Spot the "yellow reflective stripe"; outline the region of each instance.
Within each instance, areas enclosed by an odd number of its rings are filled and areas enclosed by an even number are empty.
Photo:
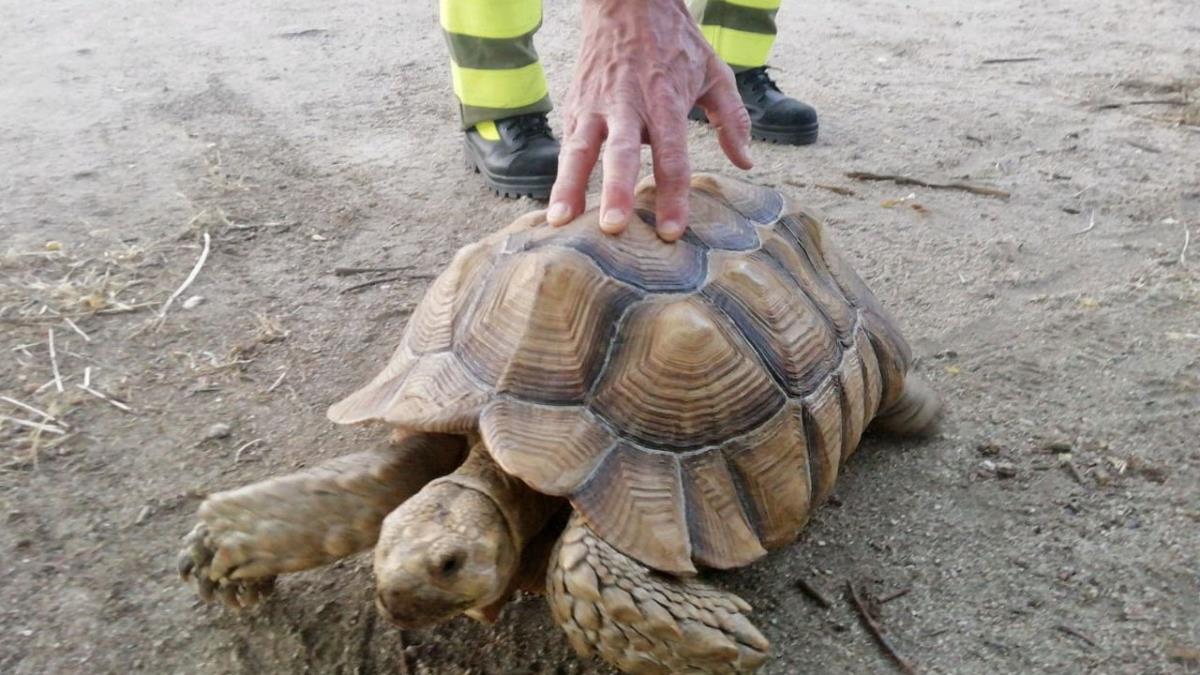
[[[478,123],[475,127],[481,137],[489,141],[500,141],[500,136],[498,130],[494,121],[486,121]]]
[[[547,87],[543,71],[539,62],[521,68],[511,69],[479,69],[465,68],[452,63],[451,67],[454,91],[462,104],[476,107],[506,109],[519,108],[533,104],[547,95]]]
[[[442,28],[448,32],[477,37],[494,38],[509,38],[522,36],[535,30],[540,23],[542,13],[541,0],[440,0],[440,20]]]
[[[765,65],[776,36],[748,32],[717,26],[701,26],[702,33],[712,46],[717,55],[726,63],[732,66],[755,68]]]
[[[744,7],[769,10],[779,9],[782,0],[724,0],[729,4],[736,5]]]

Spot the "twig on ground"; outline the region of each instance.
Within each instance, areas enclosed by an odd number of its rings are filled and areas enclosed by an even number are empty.
[[[60,372],[57,360],[53,328],[48,328],[48,348],[54,379],[54,383],[57,391],[61,393],[64,389]]]
[[[233,230],[249,230],[274,227],[280,227],[289,225],[291,223],[280,221],[274,221],[256,224],[250,223],[229,223],[229,228]]]
[[[105,401],[117,408],[131,414],[136,414],[128,405],[84,384],[76,384],[78,388],[93,396]]]
[[[1074,232],[1071,234],[1077,235],[1081,235],[1086,233],[1094,229],[1096,223],[1095,218],[1095,211],[1096,210],[1092,209],[1089,216],[1089,221],[1087,226],[1080,230]]]
[[[831,609],[832,603],[821,591],[811,584],[805,579],[801,577],[796,579],[794,583],[799,590],[806,596],[812,600],[821,607],[825,609]]]
[[[1186,266],[1186,255],[1190,242],[1190,228],[1185,224],[1184,227],[1184,241],[1179,256],[1179,262],[1181,266]]]
[[[34,390],[33,394],[38,395],[50,388],[56,384],[56,380],[52,378]],[[68,377],[63,379],[64,382],[70,379],[68,375]]]
[[[1010,57],[1008,58],[998,58],[986,59],[981,61],[981,65],[1019,63],[1026,62],[1042,61],[1042,57]]]
[[[1116,109],[1128,106],[1162,105],[1181,106],[1186,105],[1186,101],[1175,99],[1152,99],[1150,100],[1137,100],[1125,102],[1115,102],[1100,104],[1094,107],[1093,110],[1098,111]]]
[[[4,415],[0,415],[0,421],[7,421],[22,426],[35,429],[41,431],[62,435],[67,432],[63,429],[53,425],[16,418]]]
[[[84,318],[96,315],[111,315],[131,313],[143,308],[155,305],[155,302],[145,302],[86,312],[79,312],[68,315],[58,314],[49,314],[41,316],[17,317],[0,317],[0,323],[21,325],[56,322],[67,317],[76,318]]]
[[[878,604],[882,605],[905,596],[911,592],[911,587],[906,587],[878,599]]]
[[[890,181],[900,185],[912,185],[937,189],[944,189],[965,191],[974,194],[1005,199],[1011,197],[1010,193],[999,189],[959,182],[938,183],[907,176],[891,174],[878,174],[870,172],[856,172],[845,173],[847,177],[858,180],[867,181]]]
[[[846,586],[848,593],[863,624],[890,658],[895,662],[906,675],[915,675],[916,671],[912,664],[899,654],[884,633],[884,629],[871,615],[862,599],[859,595],[852,582],[847,581]]]
[[[56,424],[65,429],[69,429],[70,425],[56,418],[52,415],[44,411],[33,406],[7,396],[0,395],[1,400],[38,415],[47,420]]]
[[[1078,484],[1084,487],[1088,487],[1087,481],[1075,465],[1069,460],[1063,460],[1060,464]]]
[[[408,270],[414,267],[405,265],[407,266],[381,267],[376,268],[372,267],[338,267],[333,270],[334,276],[349,276],[361,274],[393,272]]]
[[[1094,640],[1076,629],[1064,624],[1060,624],[1054,627],[1061,632],[1081,640],[1093,647],[1097,647],[1098,645]]]
[[[843,196],[855,196],[856,192],[849,188],[833,185],[817,183],[807,183],[800,181],[785,179],[783,183],[796,187],[814,187],[830,191]]]
[[[279,375],[279,376],[266,390],[267,393],[273,392],[282,382],[286,376],[288,372],[286,370]]]
[[[241,459],[242,453],[246,450],[261,443],[263,439],[257,438],[240,445],[235,451],[234,456],[234,463],[238,463]]]
[[[1154,154],[1159,154],[1163,151],[1156,147],[1130,139],[1125,139],[1124,142],[1133,147]]]
[[[87,342],[91,342],[91,337],[81,329],[79,327],[71,318],[64,316],[63,318],[66,324],[79,335]]]
[[[402,281],[413,278],[420,278],[418,277],[395,276],[380,278],[354,285],[341,290],[340,293],[345,294],[382,284],[397,281]]]
[[[195,280],[202,268],[209,254],[211,245],[211,237],[206,230],[203,234],[204,244],[202,251],[193,268],[180,287],[175,290],[164,303],[159,311],[158,315],[160,319],[164,318],[168,309],[171,305]]]

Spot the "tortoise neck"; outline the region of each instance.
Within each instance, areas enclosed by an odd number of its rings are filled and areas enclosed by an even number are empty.
[[[454,472],[434,481],[451,483],[481,493],[494,503],[504,518],[514,545],[519,552],[546,526],[552,516],[560,510],[558,500],[534,490],[518,479],[507,474],[495,464],[481,441],[477,441],[468,454],[466,461]]]

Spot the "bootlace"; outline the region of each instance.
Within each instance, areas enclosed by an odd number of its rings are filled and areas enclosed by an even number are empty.
[[[538,113],[534,113],[510,118],[509,122],[513,132],[514,141],[519,142],[523,140],[541,137],[552,138],[552,133],[546,115]]]
[[[756,94],[760,94],[769,89],[779,92],[780,89],[767,73],[768,66],[764,66],[751,69],[735,74],[739,85],[752,91]]]

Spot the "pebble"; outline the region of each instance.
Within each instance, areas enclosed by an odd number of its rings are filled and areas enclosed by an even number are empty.
[[[985,460],[980,463],[981,474],[992,474],[1001,479],[1006,479],[1015,477],[1018,472],[1016,465],[1010,462]]]
[[[209,426],[205,434],[204,440],[209,440],[225,438],[231,435],[232,428],[229,424],[223,423],[216,423]]]
[[[998,478],[1005,479],[1012,478],[1016,476],[1018,472],[1016,465],[1009,462],[995,462],[995,472]]]

